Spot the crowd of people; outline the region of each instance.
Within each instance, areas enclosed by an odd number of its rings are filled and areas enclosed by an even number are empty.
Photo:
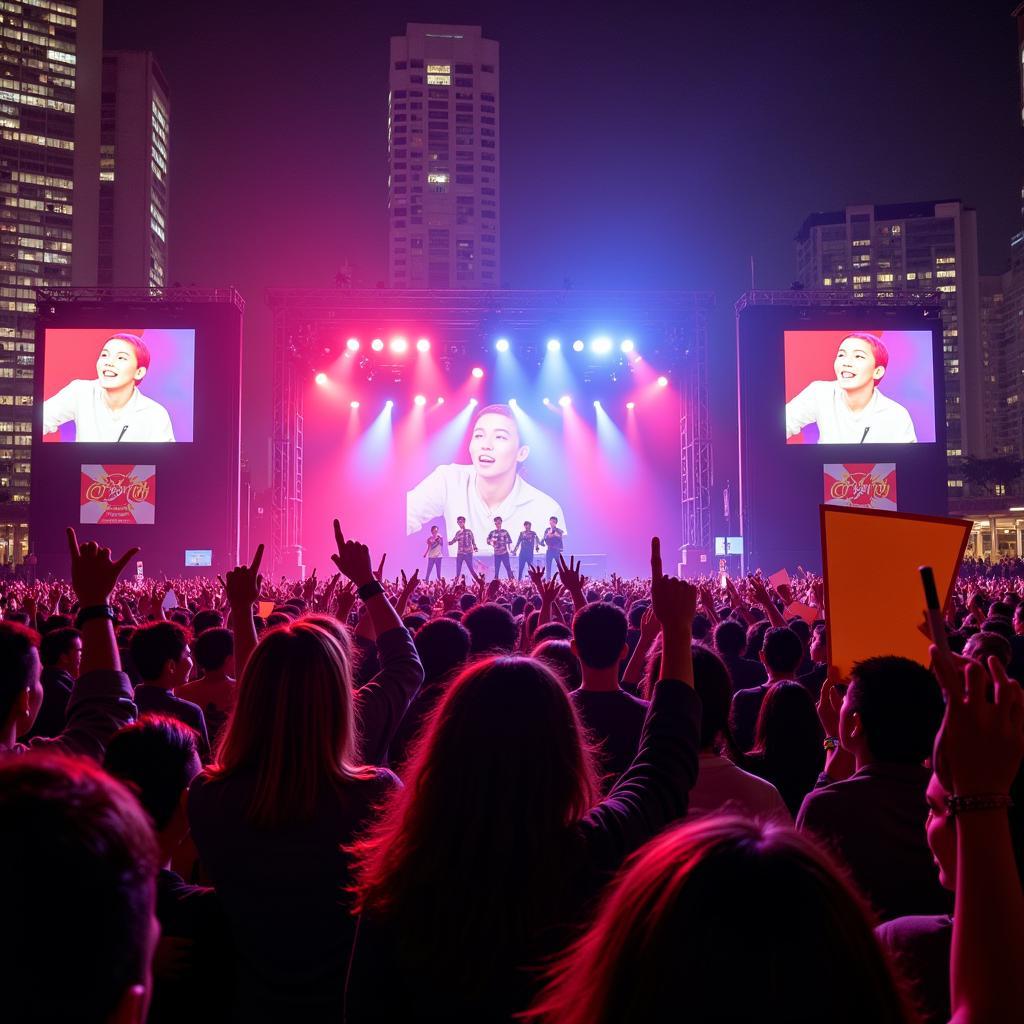
[[[842,678],[828,666],[826,601],[819,576],[686,581],[664,574],[658,540],[652,540],[650,578],[588,580],[572,557],[525,580],[420,581],[418,572],[393,576],[335,522],[335,576],[270,582],[260,574],[263,550],[221,578],[120,579],[136,551],[117,557],[68,531],[68,580],[6,585],[0,601],[0,867],[8,881],[8,924],[0,941],[5,1017],[13,1021],[493,1021],[562,1022],[807,1020],[1002,1023],[1024,1013],[1024,815],[1013,801],[1024,786],[1024,588],[1012,577],[962,574],[929,667],[881,652]]]

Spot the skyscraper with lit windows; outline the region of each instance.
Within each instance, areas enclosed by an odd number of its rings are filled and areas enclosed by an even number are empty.
[[[99,189],[99,247],[98,284],[122,287],[163,287],[167,282],[168,183],[170,136],[170,106],[166,81],[152,52],[107,51],[103,54]]]
[[[943,374],[950,498],[963,494],[964,481],[961,469],[964,457],[985,455],[986,437],[982,388],[983,372],[980,341],[978,248],[975,211],[957,200],[880,205],[850,206],[841,211],[811,214],[796,235],[798,280],[804,288],[829,290],[869,304],[905,292],[937,292],[941,298],[943,329]]]
[[[38,286],[96,285],[99,176],[99,118],[102,45],[102,0],[1,0],[0,5],[0,566],[21,562],[28,552],[27,510],[30,491],[30,455],[35,347],[35,290]]]
[[[388,244],[389,284],[392,288],[431,289],[500,288],[500,224],[499,45],[482,37],[481,27],[409,24],[405,36],[391,37],[388,108]]]

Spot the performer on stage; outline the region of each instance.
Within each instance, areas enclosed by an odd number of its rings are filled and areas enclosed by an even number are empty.
[[[508,531],[502,528],[502,517],[498,516],[493,519],[495,528],[487,535],[487,543],[493,548],[494,562],[494,578],[498,580],[500,567],[504,565],[508,578],[512,579],[512,574],[509,556],[509,547],[513,541]]]
[[[458,529],[452,539],[448,540],[449,545],[457,544],[457,558],[455,572],[456,577],[462,574],[463,563],[468,568],[472,578],[473,574],[472,555],[478,551],[473,532],[466,527],[466,519],[464,515],[457,518]]]
[[[547,578],[552,575],[552,563],[556,562],[563,552],[563,540],[565,531],[558,527],[558,519],[555,515],[549,518],[549,526],[545,531],[544,535],[540,542],[546,549],[546,563],[545,570]]]
[[[512,553],[517,553],[519,557],[518,578],[521,582],[525,567],[534,568],[534,551],[539,542],[539,537],[532,529],[532,522],[525,521]]]
[[[441,569],[443,549],[443,537],[440,533],[438,525],[433,525],[427,540],[426,549],[424,555],[427,559],[428,563],[425,580],[429,581],[432,570],[436,569],[437,579],[441,580]]]

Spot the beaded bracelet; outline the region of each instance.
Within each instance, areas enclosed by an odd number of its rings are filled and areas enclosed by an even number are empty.
[[[1014,806],[1013,802],[1010,796],[1006,794],[979,794],[977,795],[953,795],[945,797],[945,802],[949,815],[954,817],[966,812],[1002,809],[1008,809]]]

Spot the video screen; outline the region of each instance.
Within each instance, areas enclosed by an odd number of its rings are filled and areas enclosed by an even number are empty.
[[[118,464],[82,464],[80,478],[80,524],[124,525],[154,525],[156,511],[156,465]]]
[[[86,328],[49,328],[45,331],[43,361],[43,442],[156,443],[189,442],[193,441],[195,329],[148,329],[115,327],[108,329]]]
[[[386,574],[429,568],[428,559],[444,559],[438,567],[450,579],[461,552],[472,571],[494,575],[496,558],[507,552],[514,576],[530,565],[545,566],[549,552],[585,558],[588,576],[649,574],[650,536],[659,535],[668,562],[675,563],[681,532],[678,391],[653,381],[647,386],[596,402],[590,396],[545,397],[540,385],[517,402],[508,403],[508,390],[467,399],[466,393],[416,404],[408,394],[380,392],[350,406],[348,392],[334,396],[329,388],[316,389],[305,405],[304,547],[308,564],[330,563],[330,520],[337,514],[345,533],[369,543],[374,553],[387,553]]]
[[[187,549],[185,552],[185,559],[184,564],[188,567],[208,567],[212,565],[212,549]]]
[[[923,330],[857,330],[788,330],[784,332],[785,391],[785,434],[786,444],[908,444],[936,441],[932,332]]]

